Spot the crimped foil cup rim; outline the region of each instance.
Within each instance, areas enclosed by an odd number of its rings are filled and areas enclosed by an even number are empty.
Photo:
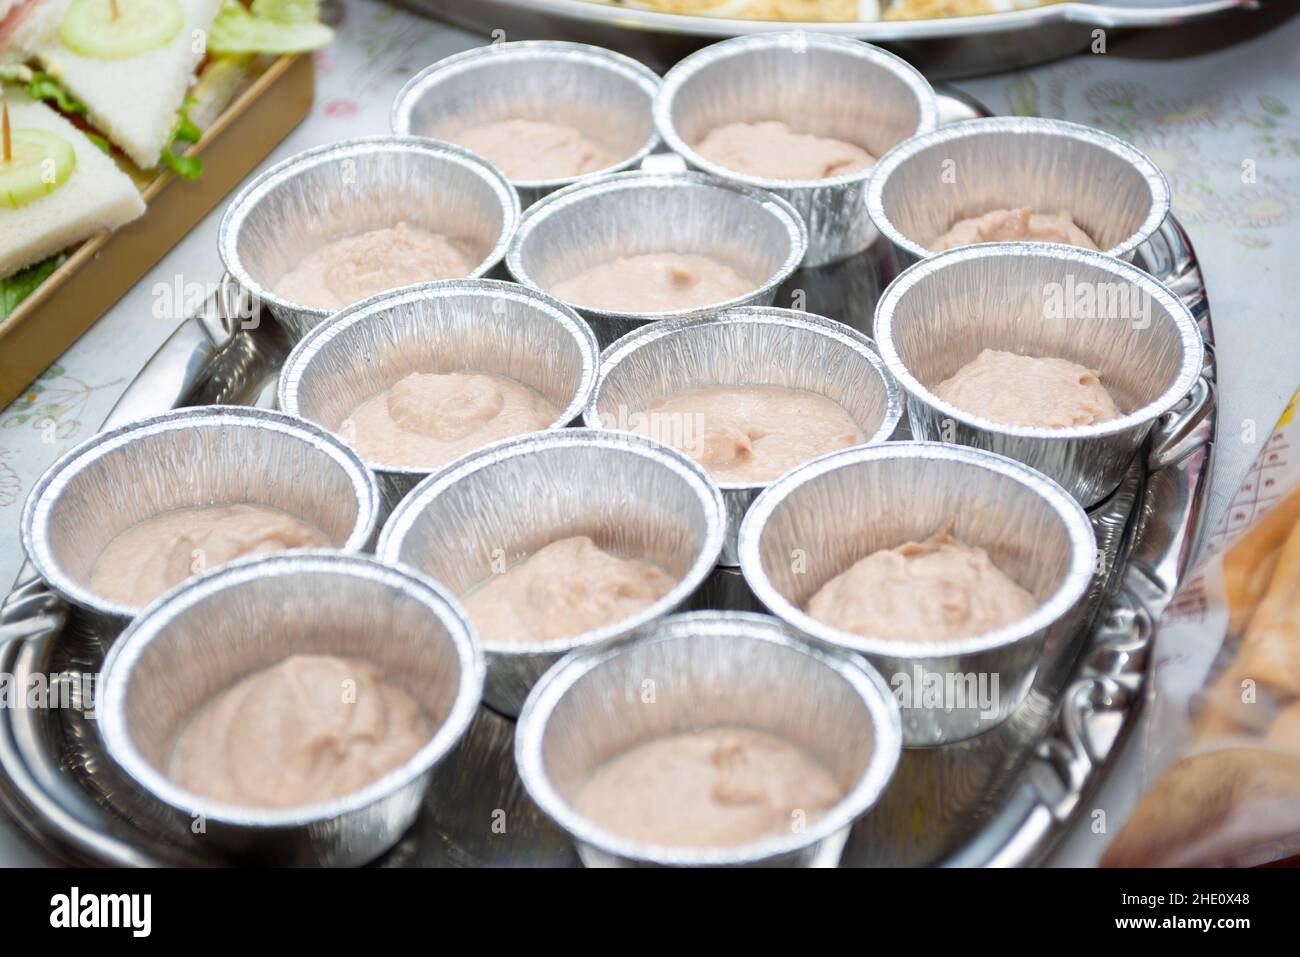
[[[151,603],[110,648],[102,669],[98,727],[108,755],[155,798],[172,807],[216,821],[247,828],[270,829],[318,824],[379,802],[407,786],[439,762],[463,735],[479,708],[486,671],[483,654],[458,602],[435,582],[409,568],[389,566],[370,557],[328,550],[306,550],[243,558],[184,580]],[[127,729],[125,685],[144,650],[177,615],[214,594],[267,577],[306,573],[347,574],[390,586],[422,604],[446,630],[461,664],[457,693],[443,722],[418,751],[397,767],[362,788],[336,799],[280,809],[252,807],[211,800],[179,786],[144,758]]]
[[[487,445],[427,476],[401,500],[384,525],[374,552],[381,561],[402,565],[399,555],[407,533],[429,503],[460,481],[499,462],[547,450],[581,447],[607,448],[638,455],[684,480],[698,496],[706,522],[704,542],[686,575],[665,595],[637,614],[579,634],[537,642],[499,643],[480,641],[486,651],[502,657],[530,657],[552,655],[607,642],[660,617],[682,604],[703,582],[716,566],[724,543],[727,521],[722,492],[698,463],[669,446],[632,433],[582,428],[569,428],[512,437]]]
[[[503,222],[501,234],[485,257],[466,278],[477,278],[485,274],[501,261],[519,224],[521,208],[518,192],[502,172],[478,154],[453,144],[424,137],[384,134],[346,139],[314,147],[286,158],[258,175],[241,189],[227,207],[219,226],[218,249],[224,266],[234,279],[260,301],[284,310],[321,318],[336,314],[336,310],[308,306],[286,299],[254,280],[245,267],[238,253],[238,237],[248,217],[256,206],[271,190],[309,168],[360,153],[379,151],[421,153],[450,161],[478,175],[490,186],[500,202]]]
[[[702,69],[717,62],[757,50],[784,48],[795,42],[854,55],[891,72],[907,86],[917,102],[919,119],[913,137],[933,130],[938,122],[938,101],[933,89],[921,73],[900,57],[876,46],[851,38],[815,32],[791,31],[734,37],[710,45],[682,59],[665,74],[653,108],[655,124],[665,144],[692,165],[716,177],[732,180],[765,190],[795,191],[840,186],[872,179],[878,164],[838,176],[812,180],[795,180],[760,177],[730,169],[703,157],[679,135],[670,115],[673,102],[681,87]]]
[[[1125,432],[1148,424],[1171,409],[1189,393],[1204,369],[1205,342],[1193,315],[1175,292],[1144,270],[1104,253],[1051,243],[1008,242],[970,245],[938,253],[905,269],[886,289],[877,304],[873,325],[882,359],[902,390],[909,396],[955,420],[986,432],[1045,441],[1064,441],[1105,437]],[[1120,280],[1134,284],[1166,310],[1176,328],[1182,349],[1179,371],[1172,382],[1156,399],[1119,417],[1087,425],[1060,427],[1025,426],[1003,423],[971,413],[938,397],[914,376],[897,351],[891,331],[896,303],[914,286],[948,266],[972,259],[1035,257],[1097,266]]]
[[[299,417],[298,388],[304,373],[317,356],[338,336],[350,328],[394,306],[417,300],[444,298],[471,293],[480,293],[493,299],[510,298],[537,307],[570,333],[581,353],[582,369],[576,394],[547,429],[557,429],[576,418],[585,406],[596,383],[599,366],[599,345],[590,327],[568,304],[534,287],[494,279],[475,278],[438,280],[385,291],[359,301],[335,313],[331,321],[317,325],[296,345],[285,360],[277,385],[277,404],[288,414]],[[387,464],[361,458],[368,468],[387,475],[425,476],[431,473],[430,468]]]
[[[686,317],[649,324],[626,334],[606,348],[601,355],[600,370],[589,401],[582,414],[586,427],[603,429],[597,407],[605,379],[621,361],[659,339],[677,335],[689,335],[692,330],[724,324],[756,324],[789,326],[837,340],[851,349],[873,367],[886,394],[886,412],[879,427],[859,445],[875,444],[890,438],[904,413],[903,396],[879,353],[873,340],[853,328],[818,314],[770,306],[740,306],[712,315]],[[756,492],[769,486],[773,480],[753,483],[724,483],[713,480],[723,492]]]
[[[884,211],[883,192],[890,175],[900,166],[917,154],[938,144],[991,133],[1009,135],[1050,134],[1085,142],[1102,148],[1128,162],[1141,174],[1150,191],[1151,207],[1145,220],[1135,232],[1118,244],[1101,252],[1116,258],[1126,257],[1153,236],[1169,214],[1171,207],[1171,190],[1164,174],[1149,157],[1135,146],[1111,134],[1089,126],[1052,118],[1011,116],[979,118],[942,126],[899,143],[881,157],[873,169],[874,174],[867,187],[866,206],[870,220],[889,241],[918,259],[926,259],[939,254],[903,235]]]
[[[594,195],[638,188],[706,188],[729,192],[744,200],[761,206],[785,226],[791,246],[786,259],[768,279],[752,290],[724,301],[681,310],[657,312],[636,312],[599,309],[564,300],[565,304],[582,313],[605,318],[647,322],[705,314],[744,305],[776,290],[799,266],[807,251],[810,236],[802,216],[785,200],[775,194],[694,171],[665,173],[632,170],[585,179],[548,195],[530,206],[522,216],[505,256],[506,268],[519,283],[544,292],[521,264],[522,249],[532,231],[540,220],[567,206],[577,205]]]
[[[1075,606],[1087,591],[1094,575],[1097,546],[1090,520],[1080,504],[1055,481],[1030,467],[996,453],[944,443],[911,441],[850,449],[828,454],[788,472],[758,496],[742,523],[738,539],[738,553],[743,577],[763,605],[794,628],[837,647],[863,653],[900,658],[948,658],[1009,647],[1051,626]],[[828,625],[792,604],[774,587],[762,567],[761,536],[774,511],[800,486],[821,476],[868,461],[909,458],[954,461],[1002,474],[1045,501],[1062,521],[1071,543],[1071,562],[1063,580],[1050,597],[1036,607],[1030,615],[1002,628],[951,641],[918,641],[869,637]]]
[[[198,428],[241,428],[268,429],[297,438],[326,453],[347,474],[356,495],[358,517],[340,552],[355,552],[363,549],[374,533],[378,522],[381,498],[376,477],[352,448],[316,424],[272,410],[243,406],[214,405],[182,408],[130,422],[90,437],[59,457],[39,478],[26,499],[20,519],[20,534],[25,553],[42,578],[61,598],[100,614],[129,619],[141,613],[141,608],[103,599],[71,578],[49,550],[48,527],[54,498],[64,490],[71,478],[106,455],[147,435]]]
[[[414,135],[410,129],[410,111],[418,99],[448,76],[471,71],[492,58],[507,59],[544,59],[553,57],[576,60],[618,73],[640,86],[652,101],[661,83],[659,75],[635,59],[609,49],[572,41],[548,40],[526,40],[486,45],[447,56],[426,67],[404,84],[390,108],[390,127],[396,135]],[[575,176],[536,180],[509,180],[516,188],[532,190],[553,190],[587,178],[635,167],[659,145],[660,138],[656,128],[635,153],[622,160],[597,170]]]
[[[515,745],[516,762],[523,785],[537,805],[576,840],[623,859],[673,866],[719,866],[753,864],[815,845],[848,826],[877,802],[891,779],[901,756],[902,736],[900,716],[891,690],[872,665],[845,650],[821,647],[793,633],[788,626],[771,616],[749,612],[701,611],[673,615],[650,624],[627,639],[604,647],[575,650],[549,670],[532,689],[518,718]],[[546,726],[557,705],[578,680],[629,649],[715,634],[781,646],[812,658],[847,682],[868,710],[875,737],[867,766],[852,788],[827,813],[798,834],[718,848],[693,848],[648,844],[623,837],[591,823],[555,790],[544,767],[543,742]]]

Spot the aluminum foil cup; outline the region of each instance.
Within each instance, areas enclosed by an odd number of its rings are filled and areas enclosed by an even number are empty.
[[[508,376],[534,389],[561,411],[550,427],[564,427],[579,415],[594,388],[598,366],[598,347],[591,329],[568,307],[545,294],[508,282],[481,279],[441,281],[381,294],[346,308],[299,343],[283,365],[278,385],[279,408],[336,432],[360,404],[414,372],[479,371]],[[385,502],[392,506],[432,470],[373,461],[366,463],[377,473]]]
[[[1118,486],[1131,460],[1156,422],[1186,398],[1198,382],[1204,363],[1204,343],[1193,316],[1175,293],[1140,269],[1106,255],[1061,245],[1029,243],[971,245],[939,254],[907,269],[887,288],[875,311],[875,334],[885,364],[906,393],[909,420],[914,437],[950,441],[992,450],[1029,464],[1059,482],[1086,507],[1100,501]],[[986,348],[1067,359],[1096,371],[1124,415],[1109,421],[1065,428],[1029,427],[999,424],[946,403],[930,391]]]
[[[1109,255],[1126,259],[1159,228],[1170,210],[1170,189],[1162,173],[1146,155],[1126,142],[1094,128],[1059,120],[1029,117],[997,117],[953,123],[903,142],[879,160],[867,192],[867,209],[878,230],[894,245],[903,266],[932,255],[929,245],[959,220],[1003,208],[1029,207],[1044,213],[1069,212],[1076,223]]]
[[[222,504],[256,504],[278,508],[324,531],[332,545],[348,552],[369,548],[378,524],[381,500],[374,476],[351,449],[320,428],[272,411],[243,407],[209,406],[176,410],[101,433],[75,447],[55,462],[35,484],[22,510],[21,535],[27,555],[43,579],[62,597],[91,613],[92,619],[116,631],[142,609],[98,596],[90,586],[94,564],[109,542],[128,527],[175,509]]]
[[[235,857],[280,865],[350,866],[365,863],[391,847],[415,819],[435,766],[460,739],[478,708],[484,673],[483,657],[458,605],[433,584],[408,571],[387,567],[370,558],[325,551],[308,551],[242,560],[183,582],[150,606],[110,651],[100,678],[97,724],[108,755],[188,832],[198,819],[206,826],[199,839]],[[231,805],[192,793],[171,780],[165,772],[179,734],[197,710],[231,685],[294,654],[320,654],[361,659],[380,667],[386,680],[413,696],[434,729],[428,741],[401,765],[358,791],[327,801],[284,809]]]
[[[706,159],[694,148],[710,131],[728,123],[780,120],[801,132],[831,137],[858,145],[877,157],[912,136],[933,130],[939,117],[936,95],[924,77],[898,56],[856,40],[824,34],[795,32],[739,37],[713,44],[683,59],[666,74],[654,106],[655,122],[665,143],[695,168],[731,181],[770,191],[789,201],[806,221],[811,236],[805,264],[812,267],[843,259],[865,249],[879,237],[863,207],[870,169],[817,181],[771,180],[736,172]]]
[[[649,560],[679,580],[672,591],[637,615],[579,635],[542,642],[516,643],[483,642],[489,667],[484,701],[507,716],[517,714],[530,688],[545,671],[568,651],[624,636],[638,626],[669,613],[686,603],[716,564],[726,525],[721,495],[702,469],[687,457],[659,443],[634,435],[582,429],[569,429],[529,435],[488,446],[426,479],[400,504],[383,528],[377,552],[381,560],[413,566],[462,596],[487,579],[553,541],[585,534],[608,552]]]
[[[536,803],[575,839],[582,862],[589,866],[835,866],[852,823],[875,803],[891,778],[901,752],[898,710],[883,680],[859,658],[806,643],[770,616],[736,612],[696,612],[669,617],[641,629],[630,641],[571,654],[545,676],[530,695],[518,722],[515,756],[523,783]],[[705,848],[648,845],[624,838],[583,817],[573,806],[577,793],[601,764],[651,739],[721,725],[739,725],[775,734],[805,749],[831,772],[846,793],[839,803],[801,832],[733,847]],[[647,704],[647,687],[655,693]]]
[[[588,427],[630,429],[652,401],[686,389],[717,385],[774,386],[808,391],[828,397],[846,409],[867,437],[866,444],[883,441],[891,436],[902,414],[902,397],[870,340],[846,326],[820,316],[787,309],[751,306],[730,310],[719,315],[655,323],[623,337],[603,352],[599,380],[583,418]],[[728,514],[728,532],[721,559],[723,566],[737,566],[736,535],[749,504],[768,483],[722,483]],[[697,429],[696,423],[663,423],[672,434],[658,437],[680,447]]]
[[[515,118],[561,123],[580,130],[618,155],[618,161],[594,173],[546,180],[512,180],[525,208],[548,193],[583,178],[633,167],[659,145],[651,113],[651,103],[660,83],[659,76],[636,60],[597,46],[563,41],[520,41],[487,45],[443,58],[414,76],[400,91],[391,110],[391,128],[399,135],[412,134],[453,141],[468,128]]]
[[[476,154],[453,145],[413,136],[375,136],[347,140],[311,149],[287,159],[254,178],[237,194],[222,217],[217,244],[227,271],[297,339],[334,312],[287,300],[276,292],[276,284],[308,255],[328,242],[405,222],[457,239],[479,259],[470,277],[483,276],[501,260],[518,223],[520,208],[518,194],[501,173]]]
[[[811,638],[866,655],[889,683],[902,710],[903,741],[908,746],[931,745],[968,738],[1005,720],[1029,692],[1047,633],[1053,626],[1072,627],[1096,567],[1096,541],[1086,513],[1058,485],[1035,471],[998,455],[936,443],[902,442],[832,453],[786,474],[758,497],[741,528],[739,549],[742,570],[756,597],[774,614]],[[864,636],[827,625],[802,610],[824,584],[875,551],[926,538],[948,525],[958,540],[985,549],[996,566],[1033,595],[1039,607],[1025,619],[988,633],[950,641],[905,641]]]
[[[597,265],[622,257],[658,252],[696,253],[708,256],[761,283],[751,293],[719,303],[677,312],[613,312],[570,304],[590,323],[602,347],[649,322],[713,312],[738,305],[771,304],[781,283],[801,264],[807,244],[807,229],[790,204],[769,193],[695,173],[660,173],[624,172],[585,181],[547,196],[527,210],[505,259],[508,269],[519,282],[545,291]]]

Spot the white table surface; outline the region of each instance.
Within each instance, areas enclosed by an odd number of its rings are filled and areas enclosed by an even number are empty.
[[[983,101],[995,113],[1053,116],[1101,127],[1136,143],[1162,167],[1173,187],[1173,209],[1192,236],[1206,277],[1217,338],[1220,384],[1220,443],[1210,502],[1210,522],[1222,512],[1300,377],[1300,270],[1295,263],[1300,230],[1300,20],[1299,16],[1258,37],[1207,54],[1171,59],[1138,59],[1116,54],[1078,56],[1039,68],[955,84]],[[156,290],[215,281],[223,271],[215,247],[220,208],[209,216],[0,416],[0,582],[11,582],[22,562],[16,527],[26,492],[54,458],[94,433],[133,376],[182,319]],[[352,136],[386,132],[390,100],[408,76],[442,56],[484,43],[483,38],[392,9],[374,0],[343,0],[344,18],[333,46],[318,55],[317,101],[311,115],[267,160],[264,166],[312,146]],[[1106,812],[1109,833],[1093,834],[1087,812],[1050,861],[1064,867],[1092,865],[1135,801],[1142,781],[1141,748],[1130,745],[1092,804]],[[47,859],[0,816],[0,865],[39,865]]]

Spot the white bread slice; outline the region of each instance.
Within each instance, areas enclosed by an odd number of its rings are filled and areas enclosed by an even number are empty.
[[[23,63],[33,58],[37,50],[57,41],[57,33],[71,0],[0,0],[0,63]]]
[[[77,163],[68,180],[48,194],[17,208],[0,205],[0,278],[6,278],[21,269],[56,254],[101,231],[115,229],[141,215],[146,209],[139,192],[131,180],[111,159],[57,112],[15,91],[4,96],[14,129],[39,129],[57,134],[72,143]]]
[[[45,68],[71,95],[86,106],[93,125],[143,170],[155,167],[174,127],[187,90],[201,61],[207,33],[221,6],[221,0],[178,0],[185,14],[184,26],[171,43],[122,60],[102,60],[75,54],[57,39],[38,53]]]

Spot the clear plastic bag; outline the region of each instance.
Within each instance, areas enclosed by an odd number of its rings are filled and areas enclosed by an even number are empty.
[[[1102,866],[1253,866],[1300,855],[1300,457],[1300,420],[1295,419],[1297,392],[1208,545],[1204,562],[1176,599],[1159,627],[1146,759],[1152,769],[1160,769],[1103,856]]]

